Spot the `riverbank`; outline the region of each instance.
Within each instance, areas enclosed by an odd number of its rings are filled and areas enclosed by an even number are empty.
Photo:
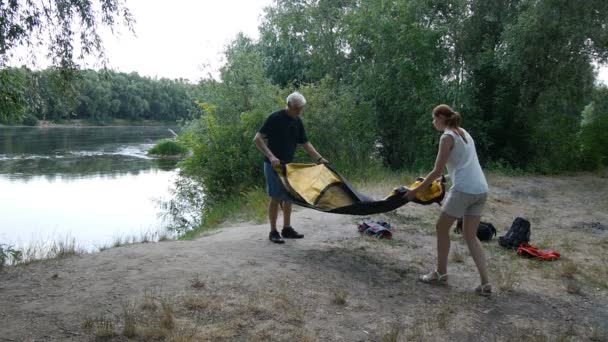
[[[9,269],[0,276],[0,317],[0,340],[93,340],[97,338],[181,341],[222,340],[381,341],[452,341],[485,340],[509,341],[580,340],[604,341],[608,334],[608,265],[604,259],[608,246],[607,178],[603,176],[580,174],[560,177],[489,175],[491,193],[483,220],[492,222],[503,236],[515,216],[528,217],[532,224],[531,244],[561,252],[562,259],[555,262],[544,262],[522,258],[513,251],[501,249],[495,240],[485,245],[495,295],[488,299],[475,296],[470,289],[478,284],[478,277],[461,235],[451,234],[450,285],[446,287],[429,286],[417,282],[417,276],[432,269],[435,252],[434,222],[439,210],[438,206],[407,205],[391,213],[376,215],[371,219],[388,221],[394,226],[394,239],[389,241],[361,238],[355,230],[359,217],[326,214],[300,208],[294,213],[293,226],[306,237],[280,246],[269,243],[267,224],[231,221],[190,241],[169,241],[112,248],[99,253],[68,257]],[[359,183],[360,190],[380,198],[396,185],[388,179],[381,182]]]
[[[83,127],[112,127],[135,126],[151,127],[173,125],[177,126],[177,122],[171,122],[151,120],[135,120],[114,119],[102,122],[97,121],[80,119],[75,119],[73,120],[64,120],[59,122],[39,120],[36,126],[18,125],[4,125],[0,124],[0,127],[37,127],[46,128],[53,127],[60,128]]]

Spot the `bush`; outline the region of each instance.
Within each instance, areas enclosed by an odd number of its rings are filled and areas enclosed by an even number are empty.
[[[163,140],[147,151],[149,154],[163,156],[173,156],[184,155],[188,153],[188,148],[177,142],[172,140]]]
[[[22,121],[22,124],[28,126],[36,126],[38,123],[38,118],[31,114],[29,114],[25,116]]]
[[[592,120],[583,123],[580,133],[579,140],[580,138],[582,159],[584,167],[588,169],[598,169],[608,165],[608,134],[605,133],[608,131],[608,113],[604,113],[597,116]]]
[[[262,164],[263,156],[254,146],[253,138],[268,113],[260,111],[253,113],[243,113],[240,120],[222,124],[216,114],[212,112],[206,114],[200,119],[192,123],[188,131],[179,139],[192,149],[192,155],[181,164],[182,174],[191,178],[201,184],[205,192],[205,197],[206,204],[243,192],[255,186],[262,184],[263,180]]]
[[[3,244],[0,244],[0,270],[2,270],[5,264],[6,264],[10,261],[17,261],[21,260],[22,252],[13,248],[12,246]]]

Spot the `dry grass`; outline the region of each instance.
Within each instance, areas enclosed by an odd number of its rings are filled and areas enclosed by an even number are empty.
[[[338,305],[346,305],[347,301],[347,299],[349,295],[348,291],[344,290],[345,289],[342,289],[335,291],[333,296],[332,303]]]
[[[136,311],[136,307],[126,303],[123,307],[123,324],[122,335],[128,338],[132,338],[137,336],[137,326]]]
[[[67,236],[60,240],[50,239],[30,242],[26,247],[16,249],[20,254],[19,260],[12,260],[12,264],[25,266],[37,262],[41,262],[49,260],[60,259],[76,255],[80,255],[85,253],[85,251],[81,246],[76,243],[75,238]]]
[[[283,318],[283,320],[296,326],[301,326],[304,322],[304,315],[305,317],[304,309],[294,297],[289,295],[289,291],[287,283],[280,284],[280,291],[273,304],[274,308],[278,311],[278,315]]]
[[[591,329],[591,333],[590,340],[596,342],[608,341],[608,331],[605,330],[599,327],[594,327],[592,328]]]
[[[210,302],[208,299],[201,296],[189,296],[184,299],[184,306],[189,310],[194,311],[198,311],[206,309],[209,306]]]
[[[489,249],[488,253],[492,260],[489,264],[489,268],[494,277],[493,281],[501,292],[510,292],[515,290],[520,284],[520,273],[525,267],[522,263],[522,261],[527,261],[527,259],[522,259],[513,251],[509,250],[505,250],[500,247],[494,247],[493,249]]]
[[[98,338],[102,338],[102,339],[114,337],[116,334],[114,330],[114,325],[112,321],[107,319],[100,319],[96,321],[94,325],[95,329],[95,336]]]
[[[566,292],[572,295],[583,295],[583,293],[582,286],[580,282],[574,279],[566,279],[564,283],[565,283]]]
[[[88,318],[85,318],[82,324],[82,327],[85,332],[90,333],[93,329],[95,325],[95,321],[91,318],[87,317]]]
[[[392,324],[388,324],[383,327],[383,331],[381,339],[382,342],[395,342],[399,341],[399,337],[402,336],[402,327],[397,323],[390,323]]]
[[[459,246],[458,248],[458,245],[454,244],[452,250],[451,255],[451,259],[453,262],[460,263],[464,263],[465,259],[465,255],[462,251],[461,253]]]
[[[560,273],[562,277],[570,279],[574,278],[575,274],[578,272],[578,268],[576,264],[570,259],[564,258],[561,262],[561,273]]]
[[[199,279],[199,275],[196,275],[196,277],[190,280],[190,284],[192,288],[199,289],[201,289],[205,287],[205,283]]]
[[[173,330],[175,327],[175,320],[173,312],[173,308],[171,304],[167,303],[162,303],[162,308],[163,310],[160,321],[160,327],[163,329],[169,330]]]
[[[156,300],[154,295],[153,294],[150,289],[145,289],[144,292],[143,301],[140,306],[141,310],[154,311],[158,308],[157,307]]]

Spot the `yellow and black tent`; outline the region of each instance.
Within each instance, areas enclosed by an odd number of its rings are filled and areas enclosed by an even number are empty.
[[[402,186],[394,189],[388,196],[380,200],[375,200],[356,191],[349,182],[329,165],[323,164],[289,163],[274,167],[290,199],[296,204],[313,209],[330,213],[357,215],[367,215],[387,212],[398,208],[409,202],[404,195],[409,189]],[[445,178],[440,181],[434,181],[429,188],[417,193],[417,198],[414,202],[421,204],[441,203],[445,195]],[[412,186],[418,185],[415,182]],[[420,177],[417,182],[421,181]]]

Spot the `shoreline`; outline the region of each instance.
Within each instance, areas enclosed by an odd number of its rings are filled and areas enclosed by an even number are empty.
[[[37,125],[32,126],[28,125],[10,125],[0,124],[0,128],[102,128],[125,127],[157,127],[176,126],[179,124],[174,121],[155,121],[151,120],[137,121],[132,121],[117,119],[106,123],[84,120],[68,120],[57,123],[56,122],[40,120]]]

